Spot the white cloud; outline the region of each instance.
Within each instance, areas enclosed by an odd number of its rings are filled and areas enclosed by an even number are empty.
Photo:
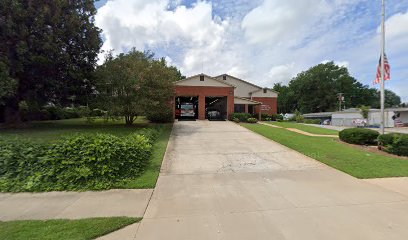
[[[394,15],[387,19],[386,24],[386,32],[387,38],[394,40],[401,38],[407,38],[408,36],[408,11],[404,13],[398,13]],[[378,31],[380,31],[380,28],[378,28]]]
[[[206,2],[198,2],[190,8],[185,7],[178,2],[162,0],[118,0],[109,2],[99,9],[95,19],[97,26],[103,29],[103,35],[105,39],[102,49],[106,51],[114,48],[114,53],[123,52],[133,47],[142,50],[158,47],[176,47],[190,49],[184,59],[184,68],[188,70],[198,66],[199,61],[201,65],[201,56],[205,56],[208,52],[220,50],[223,44],[223,38],[228,22],[212,18],[212,7],[210,3]],[[175,8],[169,11],[170,6]]]
[[[254,43],[267,43],[277,45],[290,43],[295,44],[300,41],[317,26],[315,24],[326,14],[330,12],[330,8],[325,1],[319,0],[287,0],[283,1],[275,0],[265,0],[262,4],[254,9],[246,15],[242,22],[242,27],[245,31],[245,35],[249,42]]]
[[[352,75],[365,84],[370,84],[374,78],[380,50],[378,26],[380,19],[380,1],[377,5],[368,0],[287,0],[283,1],[273,0],[229,0],[221,1],[209,0],[193,2],[187,7],[184,0],[110,0],[97,11],[96,24],[103,29],[104,50],[115,49],[115,53],[126,52],[132,47],[142,50],[153,50],[158,57],[165,56],[169,63],[178,67],[184,75],[188,76],[203,72],[212,75],[228,73],[263,86],[272,87],[273,83],[280,82],[286,83],[296,74],[322,62],[322,59],[331,59],[338,65],[348,67]],[[401,94],[407,95],[408,85],[404,82],[408,77],[406,58],[408,51],[408,0],[393,0],[394,4],[389,3],[387,25],[387,54],[391,64],[393,80],[387,82],[387,86]]]
[[[268,74],[268,78],[271,80],[266,84],[269,86],[273,84],[271,83],[281,83],[286,84],[293,78],[296,73],[294,68],[295,64],[293,63],[290,64],[280,65],[272,67],[269,71]]]

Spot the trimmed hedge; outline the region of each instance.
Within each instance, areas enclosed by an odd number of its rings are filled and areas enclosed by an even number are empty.
[[[358,128],[348,128],[350,129],[345,129],[339,132],[339,136],[340,140],[341,140],[348,143],[362,145],[370,145],[375,144],[379,134],[378,132],[370,129]]]
[[[401,156],[408,156],[408,134],[392,133],[388,134],[386,134],[378,136],[378,141],[379,145],[383,147],[384,151]]]
[[[239,119],[240,122],[246,122],[247,120],[247,119],[252,117],[251,114],[247,113],[232,113],[230,117],[231,120],[235,118]]]
[[[319,119],[306,119],[305,118],[304,123],[309,124],[320,124],[321,122],[321,120]]]
[[[108,189],[115,183],[120,180],[133,177],[142,173],[149,161],[152,150],[152,144],[158,134],[156,130],[145,129],[140,132],[123,137],[118,137],[108,134],[84,135],[76,135],[59,141],[51,145],[43,145],[20,139],[0,139],[0,191],[5,192],[71,190],[95,190]]]

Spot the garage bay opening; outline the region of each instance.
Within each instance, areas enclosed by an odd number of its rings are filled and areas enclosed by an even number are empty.
[[[175,115],[176,119],[183,120],[196,120],[198,117],[198,97],[196,96],[194,97],[176,97],[175,111]]]
[[[221,121],[225,120],[227,117],[227,98],[228,97],[224,96],[222,97],[207,97],[206,96],[205,101],[206,119],[210,120]]]

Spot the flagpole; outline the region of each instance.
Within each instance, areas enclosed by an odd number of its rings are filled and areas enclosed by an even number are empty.
[[[384,64],[385,58],[385,0],[382,0],[382,14],[381,33],[381,88],[380,92],[381,96],[380,95],[381,107],[381,134],[384,134],[385,122],[384,105],[385,95],[384,97],[385,80],[384,82],[385,74]]]

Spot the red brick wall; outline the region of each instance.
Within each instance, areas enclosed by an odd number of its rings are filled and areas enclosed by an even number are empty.
[[[258,97],[253,97],[252,99],[259,102],[262,102],[261,113],[266,113],[270,115],[273,114],[277,114],[277,98]],[[260,106],[256,106],[255,108],[255,112],[259,114],[259,110]]]
[[[234,87],[212,87],[192,86],[176,86],[176,96],[198,96],[199,102],[198,118],[201,120],[205,120],[205,97],[208,96],[213,96],[213,97],[217,96],[221,97],[222,96],[227,96],[227,103],[228,101],[227,111],[228,117],[234,110]]]

